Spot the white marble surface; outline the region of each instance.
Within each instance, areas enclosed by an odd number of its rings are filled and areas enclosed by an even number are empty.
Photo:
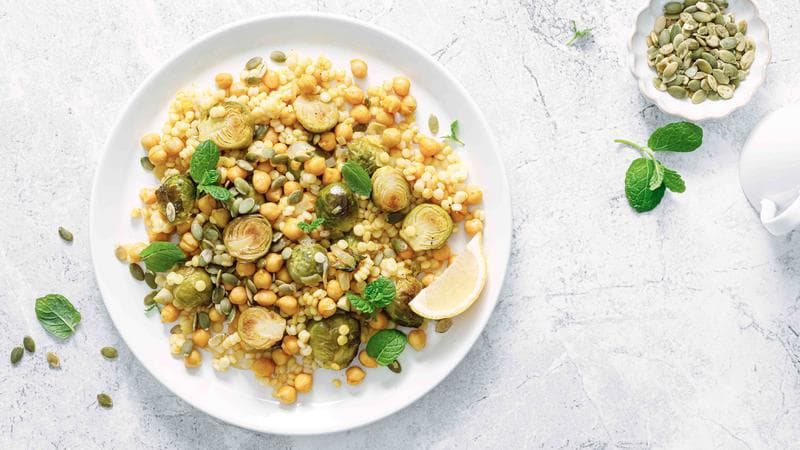
[[[0,222],[0,298],[4,356],[26,332],[36,337],[40,351],[17,367],[0,363],[0,448],[339,448],[406,447],[776,448],[797,446],[800,441],[800,354],[798,299],[800,288],[800,233],[775,239],[762,230],[738,187],[737,158],[748,131],[770,110],[799,99],[800,48],[796,43],[800,2],[760,0],[761,12],[771,28],[774,55],[766,84],[748,107],[721,121],[705,124],[705,145],[695,153],[663,156],[688,181],[683,195],[667,194],[661,206],[647,215],[634,214],[623,197],[623,173],[636,154],[611,143],[618,136],[644,141],[650,129],[672,120],[643,100],[625,66],[625,40],[641,0],[431,1],[193,2],[191,7],[172,2],[18,2],[0,1],[0,148],[4,207]],[[127,98],[148,73],[195,38],[216,27],[254,14],[292,10],[316,10],[345,13],[379,25],[410,39],[434,55],[467,87],[492,123],[505,158],[513,194],[515,243],[504,293],[485,333],[464,361],[445,382],[408,409],[368,427],[332,436],[297,438],[254,434],[216,421],[195,410],[159,385],[130,354],[110,323],[95,284],[87,241],[90,180],[105,137]],[[33,299],[48,291],[60,291],[73,299],[85,317],[80,332],[64,344],[49,339],[34,319]],[[573,48],[565,47],[569,18],[595,28],[593,38]],[[122,350],[118,362],[98,362],[95,349],[110,343]],[[115,409],[102,411],[93,402],[99,388],[114,393]],[[42,353],[52,348],[62,356],[64,370],[48,371]],[[62,224],[75,231],[75,244],[65,247],[54,230]]]

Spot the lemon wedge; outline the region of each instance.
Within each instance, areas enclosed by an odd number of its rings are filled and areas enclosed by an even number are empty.
[[[479,233],[474,236],[465,248],[433,283],[421,291],[409,304],[410,308],[419,315],[428,319],[437,319],[450,318],[462,313],[470,307],[479,296],[485,285],[487,274],[486,263],[482,248],[482,235]]]

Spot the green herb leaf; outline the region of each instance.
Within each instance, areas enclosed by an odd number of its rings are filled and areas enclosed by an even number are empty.
[[[654,166],[654,171],[649,181],[649,188],[652,192],[657,189],[662,185],[664,178],[664,168],[659,161],[655,161]]]
[[[149,270],[156,272],[164,272],[169,270],[177,263],[185,261],[186,257],[182,250],[175,243],[165,242],[154,242],[140,252],[140,256]]]
[[[456,120],[451,123],[450,127],[450,131],[451,131],[450,135],[443,136],[442,138],[457,142],[462,145],[466,145],[458,138],[459,129],[459,125],[458,120]]]
[[[676,193],[680,193],[684,192],[686,188],[685,183],[681,176],[675,171],[666,167],[662,166],[664,173],[664,183],[665,187],[671,191]]]
[[[393,281],[385,277],[381,277],[367,284],[364,290],[365,297],[374,307],[381,308],[388,306],[396,297],[396,288]]]
[[[306,233],[310,233],[323,224],[325,218],[319,217],[310,223],[304,222],[299,222],[296,226]]]
[[[573,19],[571,22],[571,26],[573,34],[572,38],[565,45],[571,46],[578,40],[586,37],[590,35],[592,28],[587,28],[582,30],[578,30],[576,22]]]
[[[361,312],[365,314],[370,314],[374,313],[375,309],[371,303],[359,296],[350,292],[346,294],[349,302],[352,307]]]
[[[216,185],[220,178],[219,172],[214,169],[212,170],[206,171],[199,185]]]
[[[378,364],[386,366],[394,362],[403,351],[407,342],[407,338],[405,334],[398,330],[394,329],[387,329],[379,331],[369,339],[366,348],[367,354],[376,360]]]
[[[229,200],[232,196],[229,190],[225,188],[220,186],[210,185],[199,185],[197,190],[202,191],[207,193],[217,200],[224,201]]]
[[[371,194],[372,186],[369,174],[361,165],[354,161],[348,161],[342,166],[341,171],[344,179],[346,183],[351,190],[363,196],[368,196]]]
[[[650,137],[648,141],[648,147],[655,151],[692,152],[702,145],[703,131],[699,126],[688,122],[677,122],[666,125],[655,130]]]
[[[66,339],[74,333],[76,327],[81,320],[81,315],[70,302],[70,301],[60,294],[49,294],[37,299],[35,305],[35,312],[38,320],[44,329],[49,333],[61,339]]]
[[[663,184],[655,190],[649,190],[650,180],[655,171],[654,161],[646,158],[638,158],[633,161],[626,172],[625,183],[625,192],[630,205],[638,212],[645,212],[651,210],[657,206],[663,197],[666,188]]]
[[[206,140],[197,146],[190,161],[190,174],[193,180],[197,183],[202,183],[204,177],[207,171],[216,169],[216,166],[219,160],[220,154],[218,147],[212,140]]]

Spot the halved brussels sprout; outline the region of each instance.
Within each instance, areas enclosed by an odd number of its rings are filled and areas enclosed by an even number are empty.
[[[344,232],[349,231],[355,225],[358,215],[358,202],[355,196],[347,185],[343,183],[332,183],[320,190],[316,202],[316,210],[318,217],[322,217],[326,228]]]
[[[422,325],[423,318],[412,311],[408,304],[423,288],[422,283],[417,279],[413,277],[407,277],[399,279],[395,282],[396,290],[396,297],[384,310],[396,324],[403,326],[410,327],[418,327]]]
[[[296,118],[305,129],[313,133],[321,133],[329,130],[335,127],[339,119],[339,112],[334,102],[325,103],[318,99],[305,96],[298,96],[293,103]]]
[[[296,282],[305,285],[313,285],[319,283],[324,275],[324,263],[327,259],[326,250],[320,245],[309,241],[300,244],[294,247],[290,256],[286,263],[286,266],[290,276]]]
[[[376,138],[372,136],[365,136],[351,141],[347,146],[348,150],[348,159],[356,162],[360,165],[371,175],[374,173],[377,167],[376,160],[378,153],[384,151],[384,148]]]
[[[315,359],[322,367],[335,370],[339,370],[347,367],[356,355],[360,344],[360,325],[359,321],[345,314],[337,314],[321,321],[312,322],[307,328],[310,334],[309,342],[312,349],[312,354]],[[344,345],[340,345],[338,341],[340,336],[345,336],[347,340]],[[346,327],[346,333],[341,334],[342,326]]]
[[[240,103],[236,102],[226,102],[221,105],[224,109],[224,115],[220,117],[209,117],[203,120],[198,124],[199,138],[200,142],[210,139],[217,144],[220,148],[232,150],[244,148],[248,146],[252,143],[254,132],[254,121],[248,108]]]
[[[408,183],[400,170],[389,166],[384,166],[376,170],[372,176],[372,199],[375,204],[384,211],[389,212],[396,212],[404,209],[408,207],[411,201],[411,192]]]
[[[223,238],[224,244],[229,254],[243,261],[252,262],[265,255],[269,250],[272,239],[272,226],[268,220],[259,214],[254,214],[239,217],[230,222],[223,230]]]
[[[161,212],[169,219],[172,214],[167,211],[171,208],[174,209],[174,219],[170,222],[175,223],[182,222],[190,218],[195,199],[195,186],[191,178],[185,175],[173,175],[164,180],[156,191],[156,195]],[[172,206],[168,206],[171,202]]]
[[[278,342],[283,338],[286,326],[286,320],[278,314],[267,308],[258,306],[254,306],[248,308],[240,313],[237,325],[237,332],[244,343],[248,346],[254,349],[267,349]]]
[[[421,251],[441,248],[446,242],[453,230],[453,222],[450,216],[444,209],[437,205],[428,203],[418,205],[409,212],[404,219],[400,235],[412,248],[415,251]]]
[[[182,276],[182,281],[172,289],[173,298],[172,302],[174,306],[180,309],[187,309],[205,305],[211,302],[211,296],[213,289],[212,282],[208,274],[204,269],[188,266],[184,266],[174,272]]]

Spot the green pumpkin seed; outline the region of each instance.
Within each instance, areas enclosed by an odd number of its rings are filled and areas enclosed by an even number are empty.
[[[399,361],[395,360],[387,365],[388,369],[395,373],[401,373],[402,369],[401,365],[400,365]]]
[[[108,394],[102,393],[101,393],[97,395],[97,401],[99,405],[105,408],[109,408],[113,407],[113,402],[111,398]]]
[[[270,59],[275,62],[277,63],[281,63],[285,62],[287,58],[284,52],[283,51],[279,51],[275,50],[277,51],[272,51],[270,54]]]
[[[52,368],[60,368],[60,359],[55,353],[51,352],[47,352],[46,357],[46,359],[51,369]]]
[[[692,103],[697,104],[701,103],[706,100],[707,95],[706,95],[705,91],[701,90],[697,90],[691,97],[691,99]]]
[[[149,293],[144,297],[144,305],[147,306],[153,305],[155,302],[154,297],[155,299],[155,297],[159,291],[153,291]]]
[[[677,99],[682,99],[686,98],[688,94],[686,90],[686,89],[681,86],[672,86],[668,87],[667,92],[673,97]]]
[[[235,275],[231,273],[223,273],[221,277],[222,283],[234,286],[238,286],[240,281],[238,277]]]
[[[202,311],[197,314],[197,320],[198,326],[202,329],[207,329],[209,328],[211,323],[210,318],[207,312],[203,311]]]
[[[144,271],[141,266],[135,263],[131,263],[129,266],[129,271],[132,277],[138,281],[143,281],[145,277]]]
[[[296,288],[293,284],[287,283],[280,285],[278,288],[279,293],[283,295],[287,295],[296,292]]]
[[[253,208],[255,205],[255,201],[253,198],[249,197],[245,199],[239,204],[238,209],[239,214],[246,214],[250,212]]]
[[[287,203],[290,205],[294,205],[298,203],[302,200],[303,194],[302,190],[298,190],[293,192],[288,196]]]
[[[285,154],[277,154],[273,156],[270,160],[271,164],[274,166],[287,164],[289,161],[289,157],[288,155],[284,153]]]
[[[144,276],[144,280],[148,287],[152,289],[156,289],[158,286],[155,279],[156,277],[155,273],[151,272],[152,271],[147,271]]]
[[[182,328],[180,324],[177,324],[170,328],[170,334],[182,334]]]
[[[754,61],[755,57],[755,50],[749,50],[741,56],[740,65],[741,69],[748,70],[752,65]]]
[[[261,65],[263,61],[264,60],[260,57],[254,57],[250,59],[246,62],[245,69],[247,70],[251,70],[255,69]]]
[[[176,209],[173,203],[169,201],[166,205],[165,210],[165,214],[169,222],[172,223],[175,221],[176,217]]]
[[[150,158],[145,156],[140,158],[140,164],[144,170],[148,171],[152,171],[155,167],[153,163],[148,159]]]
[[[245,282],[245,286],[250,293],[255,294],[258,290],[254,282],[250,279],[246,279]]]
[[[12,351],[10,356],[10,360],[12,364],[17,365],[15,364],[19,363],[22,358],[24,351],[23,347],[15,347]]]
[[[100,352],[102,356],[109,359],[113,359],[117,358],[118,354],[118,352],[116,348],[109,346],[105,347],[103,347]]]
[[[664,13],[667,14],[679,14],[683,9],[683,4],[679,2],[670,2],[664,5]]]
[[[719,95],[722,99],[728,99],[732,98],[734,91],[733,87],[725,85],[720,85],[716,90]]]
[[[68,230],[62,227],[59,227],[58,230],[59,235],[64,241],[71,242],[73,241],[73,234]]]
[[[435,331],[438,333],[444,333],[449,330],[453,323],[452,319],[446,318],[445,319],[441,319],[437,321],[435,327]]]
[[[28,352],[33,353],[35,352],[35,343],[31,336],[25,336],[23,340],[23,346]]]
[[[181,351],[184,356],[188,356],[190,355],[193,349],[193,342],[190,338],[183,343],[181,347]]]
[[[437,116],[433,114],[431,114],[428,119],[428,127],[430,132],[434,135],[438,134],[439,128],[439,121]]]

